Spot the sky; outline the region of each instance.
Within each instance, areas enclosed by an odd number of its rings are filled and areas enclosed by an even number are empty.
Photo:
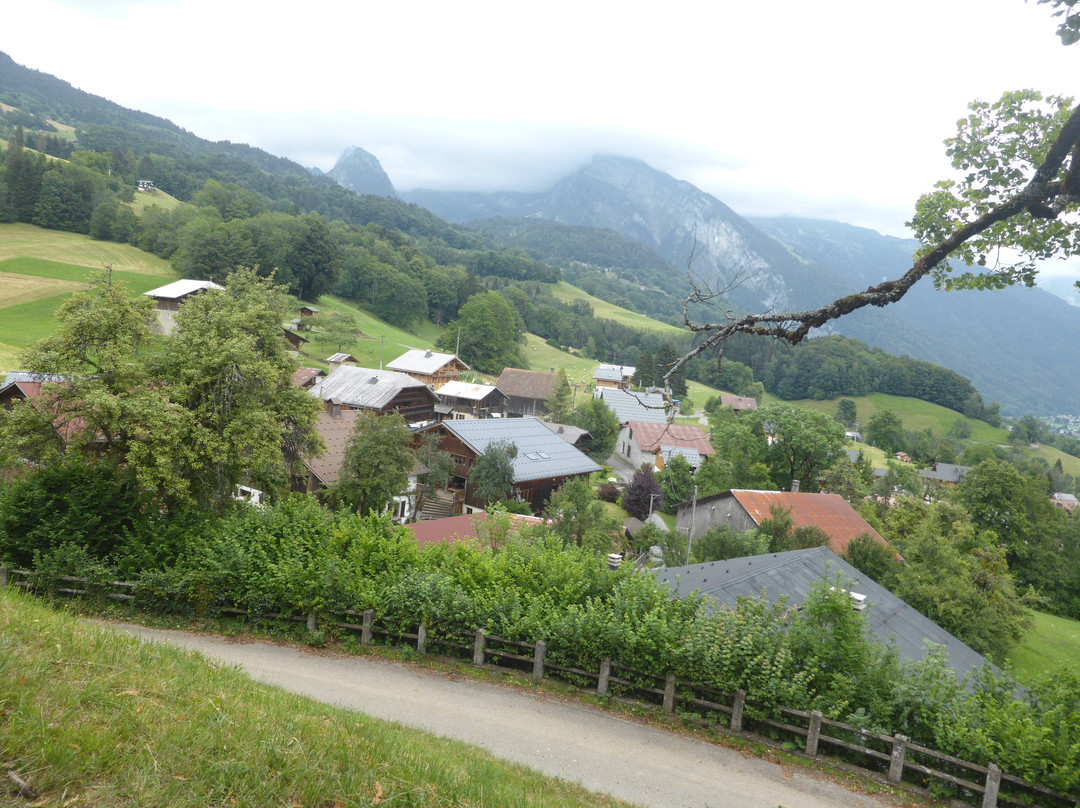
[[[903,237],[917,197],[950,172],[943,144],[972,99],[994,100],[1006,91],[1032,87],[1046,93],[1080,95],[1080,46],[1061,47],[1048,7],[1023,0],[800,0],[637,3],[550,0],[542,4],[525,2],[314,0],[298,3],[234,0],[26,0],[6,4],[0,48],[18,62],[123,105],[162,116],[207,139],[244,142],[326,171],[350,144],[374,153],[398,189],[543,190],[599,153],[633,156],[711,193],[744,216],[796,216],[833,219]]]

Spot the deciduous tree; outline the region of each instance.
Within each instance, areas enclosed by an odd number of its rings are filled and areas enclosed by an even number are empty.
[[[356,417],[353,431],[347,444],[339,478],[329,491],[328,498],[335,508],[348,508],[366,516],[370,511],[378,514],[385,510],[394,497],[406,491],[409,473],[414,461],[411,451],[412,433],[399,414],[380,415],[364,409]]]

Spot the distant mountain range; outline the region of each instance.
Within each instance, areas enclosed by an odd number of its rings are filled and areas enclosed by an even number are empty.
[[[544,193],[465,193],[417,190],[402,196],[445,219],[482,228],[484,219],[500,216],[504,233],[507,218],[552,220],[567,225],[607,229],[650,249],[671,264],[668,292],[683,295],[687,291],[686,264],[692,254],[692,271],[713,288],[744,278],[728,297],[733,305],[754,311],[807,309],[906,271],[918,242],[883,236],[871,230],[833,222],[796,219],[745,219],[708,193],[633,159],[600,155]],[[906,354],[948,367],[970,378],[988,401],[996,400],[1007,415],[1073,413],[1080,409],[1080,348],[1080,310],[1042,289],[1012,288],[997,292],[938,292],[925,280],[896,305],[847,316],[819,332],[849,335],[898,355]]]

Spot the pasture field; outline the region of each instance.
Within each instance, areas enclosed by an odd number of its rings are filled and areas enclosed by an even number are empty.
[[[544,806],[617,806],[625,803],[499,760],[477,748],[298,696],[257,682],[236,668],[212,664],[197,652],[146,642],[76,619],[8,588],[0,592],[0,693],[4,693],[4,721],[0,722],[0,740],[5,768],[28,781],[38,793],[34,806],[168,805],[177,808],[268,806],[428,805],[537,807]],[[6,778],[5,799],[16,800],[14,788]]]
[[[568,303],[581,300],[586,302],[592,307],[594,315],[598,318],[613,320],[622,324],[639,330],[657,332],[674,336],[685,336],[689,333],[686,329],[674,326],[618,306],[593,296],[578,288],[563,282],[556,284],[545,285],[555,298]]]
[[[1034,625],[1022,642],[1008,655],[1011,668],[1019,678],[1031,677],[1065,665],[1080,668],[1080,621],[1073,620],[1036,611],[1034,615]]]
[[[0,224],[0,262],[15,258],[37,258],[73,266],[99,269],[110,265],[116,270],[156,276],[163,279],[156,285],[163,285],[176,277],[170,262],[132,246],[94,240],[85,235],[45,229],[22,223]]]
[[[378,368],[381,351],[384,365],[410,349],[435,349],[434,342],[442,330],[427,321],[415,334],[392,326],[345,301],[329,295],[323,295],[316,303],[322,314],[342,312],[353,316],[362,335],[354,344],[343,346],[342,351],[354,355],[361,367]],[[300,349],[309,356],[300,356],[301,365],[326,368],[325,359],[337,352],[338,344],[330,342],[319,330],[318,317],[312,321],[313,331],[301,332],[309,342]]]
[[[141,215],[145,209],[153,206],[157,206],[166,210],[170,210],[186,203],[184,203],[159,189],[149,192],[136,191],[133,200],[129,206],[137,215]]]

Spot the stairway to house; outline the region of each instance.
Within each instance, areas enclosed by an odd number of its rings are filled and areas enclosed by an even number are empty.
[[[440,490],[434,492],[424,503],[418,521],[425,521],[449,517],[453,515],[455,505],[453,496],[445,491]]]

